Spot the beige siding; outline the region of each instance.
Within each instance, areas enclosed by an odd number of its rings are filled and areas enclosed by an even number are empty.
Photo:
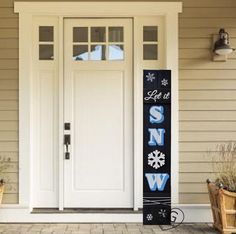
[[[204,153],[209,149],[214,149],[217,143],[233,140],[236,140],[236,53],[231,54],[227,62],[212,62],[210,50],[212,41],[211,36],[213,33],[217,33],[220,27],[225,27],[230,34],[232,45],[236,46],[236,0],[183,0],[183,12],[180,16],[179,24],[180,86],[180,203],[208,203],[208,198],[206,192],[205,180],[209,177],[214,178],[214,176],[211,172],[211,159]],[[4,197],[4,203],[18,203],[18,16],[13,13],[13,4],[14,0],[1,0],[0,3],[0,161],[8,161],[9,166],[4,175],[7,182],[6,194]]]
[[[3,199],[3,203],[18,203],[18,132],[18,27],[18,17],[13,11],[12,2],[1,0],[0,3],[0,159],[1,163],[7,163],[8,167],[3,173],[6,181],[5,195]]]
[[[236,44],[236,1],[190,1],[186,0],[184,3],[184,11],[180,17],[179,52],[180,58],[179,62],[180,66],[180,202],[187,203],[208,203],[208,198],[205,183],[206,178],[210,178],[214,179],[214,174],[212,174],[211,159],[205,152],[209,149],[214,149],[217,143],[236,140],[236,59],[236,53],[230,54],[228,62],[212,62],[210,49],[212,41],[211,37],[212,33],[217,33],[220,27],[225,27],[230,34],[232,46]]]

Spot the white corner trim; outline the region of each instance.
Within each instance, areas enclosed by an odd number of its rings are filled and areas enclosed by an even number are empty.
[[[129,17],[131,13],[135,16],[151,16],[164,15],[168,12],[169,13],[178,13],[182,12],[182,2],[128,2],[130,1],[124,2],[27,2],[21,1],[23,2],[14,2],[14,11],[17,13],[30,13],[44,15],[59,15],[70,16],[75,15],[95,17],[96,16],[107,16],[116,17],[118,16]],[[96,7],[93,6],[96,4]]]
[[[31,71],[30,69],[31,65],[31,59],[30,61],[31,53],[31,49],[29,45],[25,42],[31,41],[31,33],[25,33],[25,31],[30,32],[32,19],[31,15],[27,14],[21,14],[19,17],[19,64],[19,100],[19,160],[19,204],[22,205],[28,206],[30,202],[30,166],[30,149],[31,151],[30,142],[30,134],[31,136],[30,123],[31,119],[30,112],[31,101],[30,96],[30,89],[31,81],[30,83]],[[24,77],[24,79],[21,78]]]

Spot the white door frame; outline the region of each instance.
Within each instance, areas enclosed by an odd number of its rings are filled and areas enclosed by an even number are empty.
[[[171,140],[172,144],[171,151],[172,158],[171,162],[172,172],[172,203],[178,203],[179,198],[179,156],[178,137],[179,133],[178,100],[178,15],[182,10],[182,3],[178,2],[80,2],[14,2],[14,11],[19,14],[19,206],[31,207],[31,183],[30,178],[32,174],[31,167],[31,156],[32,113],[31,86],[32,80],[32,46],[31,48],[32,37],[31,33],[32,27],[32,18],[36,16],[46,16],[57,17],[60,37],[63,35],[63,18],[66,17],[130,17],[134,19],[134,38],[139,35],[138,27],[142,17],[157,17],[162,16],[164,20],[165,36],[165,59],[164,63],[160,65],[159,69],[172,69],[172,95]],[[136,210],[142,206],[142,163],[143,127],[142,118],[143,114],[142,109],[143,102],[142,97],[142,70],[151,68],[156,69],[156,65],[151,64],[147,66],[141,59],[140,54],[142,49],[140,41],[134,39],[134,139],[134,209]],[[58,63],[59,79],[59,90],[62,91],[63,70],[63,40],[59,41],[59,59]],[[60,145],[62,142],[63,132],[63,127],[60,123],[59,129],[60,139]],[[60,208],[62,208],[63,198],[59,197]],[[63,148],[59,152],[62,161]],[[58,166],[62,169],[63,165],[61,160]],[[63,189],[61,184],[59,184],[59,190]],[[62,94],[58,99],[63,100]],[[59,113],[63,112],[60,108]]]

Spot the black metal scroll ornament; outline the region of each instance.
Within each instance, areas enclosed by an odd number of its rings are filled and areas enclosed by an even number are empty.
[[[143,75],[143,155],[143,223],[146,225],[171,225],[171,146],[171,70],[144,70]]]

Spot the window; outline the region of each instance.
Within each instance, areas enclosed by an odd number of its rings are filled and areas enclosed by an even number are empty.
[[[39,60],[53,60],[54,58],[54,47],[53,43],[54,39],[54,31],[53,26],[39,26]]]
[[[158,60],[158,27],[156,26],[144,26],[143,29],[143,59],[146,60]]]
[[[73,60],[77,61],[88,60],[94,61],[113,60],[124,60],[124,36],[123,27],[116,26],[108,27],[99,26],[94,27],[93,26],[89,27],[73,27]]]

